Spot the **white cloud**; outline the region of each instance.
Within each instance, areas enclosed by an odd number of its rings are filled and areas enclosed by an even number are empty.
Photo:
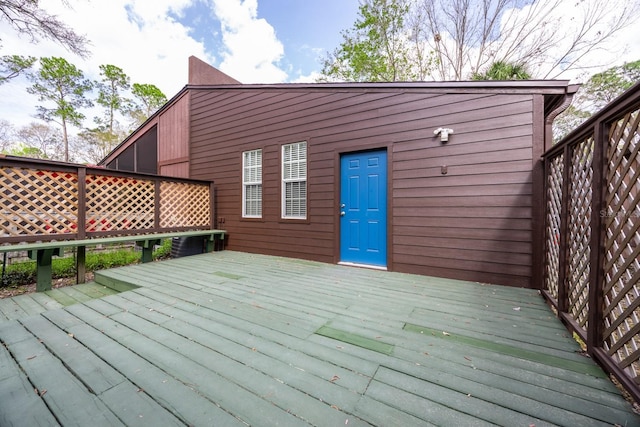
[[[192,39],[189,35],[189,29],[170,17],[169,11],[178,14],[195,0],[156,0],[152,2],[145,0],[97,0],[72,2],[73,9],[65,7],[61,0],[42,1],[42,7],[59,18],[78,33],[86,35],[91,42],[89,48],[93,55],[84,60],[67,51],[59,45],[47,40],[35,44],[26,38],[20,38],[4,21],[0,25],[0,36],[2,40],[0,55],[12,54],[31,55],[36,57],[51,56],[62,56],[83,71],[86,77],[94,80],[99,78],[99,64],[111,64],[121,67],[130,77],[133,83],[149,83],[158,86],[169,98],[176,94],[187,82],[188,72],[188,56],[193,55],[211,63],[214,59],[206,52],[203,44]],[[0,117],[22,126],[33,120],[37,100],[26,93],[27,82],[23,79],[0,86],[0,97],[11,100],[9,108],[5,102],[0,108]],[[135,21],[129,20],[127,10],[137,17]],[[94,114],[88,113],[90,119]]]
[[[222,36],[224,47],[220,69],[231,76],[244,83],[267,83],[282,82],[287,80],[287,73],[278,64],[284,53],[284,47],[277,37],[274,29],[266,20],[257,18],[257,0],[213,0],[213,9],[222,26]]]
[[[518,23],[525,19],[527,15],[533,16],[534,31],[527,35],[527,40],[517,48],[522,49],[538,40],[544,39],[549,34],[553,34],[556,42],[547,52],[548,60],[533,67],[535,74],[546,78],[567,79],[574,81],[584,81],[595,73],[626,62],[640,59],[640,47],[634,29],[639,10],[638,3],[625,0],[586,0],[578,2],[559,0],[538,0],[534,4],[528,5],[519,10],[514,10],[512,15],[507,13],[503,18],[503,23],[513,16]],[[593,47],[591,42],[599,38],[601,34],[606,34],[614,27],[619,15],[628,20],[628,25],[614,34],[607,40]],[[553,69],[555,60],[565,57],[564,63]],[[564,56],[572,48],[574,52]],[[515,28],[523,27],[516,24]],[[569,64],[569,69],[563,70]]]

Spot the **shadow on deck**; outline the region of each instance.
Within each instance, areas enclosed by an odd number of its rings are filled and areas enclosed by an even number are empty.
[[[116,289],[138,288],[0,323],[0,425],[196,425],[465,425],[543,426],[548,425],[640,425],[640,420],[599,367],[585,356],[536,291],[369,270],[290,259],[226,251],[109,270],[95,274],[98,284]]]

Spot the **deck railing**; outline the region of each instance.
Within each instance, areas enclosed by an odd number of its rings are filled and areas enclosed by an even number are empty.
[[[557,310],[560,317],[586,343],[588,353],[608,371],[615,376],[636,400],[640,401],[640,151],[640,82],[544,154],[546,210],[545,226],[545,270],[543,294]]]
[[[122,172],[101,168],[4,156],[0,158],[0,243],[82,239],[104,236],[131,235],[214,228],[213,185],[208,182]]]

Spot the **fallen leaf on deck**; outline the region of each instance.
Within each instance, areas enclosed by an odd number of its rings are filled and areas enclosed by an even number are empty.
[[[330,380],[330,382],[334,382],[338,380],[339,378],[340,380],[340,377],[336,375],[334,375]]]
[[[444,331],[442,332],[444,336],[450,336],[450,334]]]
[[[522,309],[519,307],[514,307],[513,310],[515,311],[519,311]]]
[[[27,360],[31,360],[37,357],[37,355],[35,355],[27,357]]]
[[[465,359],[469,361],[472,361],[472,359],[466,356],[464,356],[464,360]]]

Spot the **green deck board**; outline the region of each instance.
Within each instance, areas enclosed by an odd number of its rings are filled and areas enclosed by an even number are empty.
[[[181,333],[189,334],[184,336],[172,332],[170,327],[160,329],[153,327],[153,323],[127,312],[111,316],[121,323],[174,351],[184,352],[194,362],[220,373],[221,377],[233,384],[241,384],[256,395],[293,414],[303,416],[313,424],[318,425],[324,422],[331,424],[346,422],[344,416],[331,408],[332,399],[342,399],[342,407],[355,406],[358,396],[331,383],[328,379],[312,381],[312,377],[299,378],[305,376],[304,372],[282,368],[282,364],[273,359],[262,360],[258,350],[242,347],[226,340],[217,339],[210,334],[202,338],[203,344],[198,341],[195,331],[190,332],[188,328],[180,329]],[[359,420],[352,418],[348,420],[348,425],[360,425]],[[210,358],[208,350],[218,352],[218,357]],[[258,368],[263,366],[270,372],[266,374]]]
[[[476,347],[488,349],[494,352],[529,360],[569,370],[594,376],[605,376],[601,369],[591,363],[583,363],[539,352],[537,352],[513,346],[476,338],[452,333],[445,335],[440,330],[436,330],[422,326],[407,323],[404,329],[408,331],[427,334],[449,340]]]
[[[15,319],[29,315],[13,298],[9,298],[5,299],[0,299],[0,311],[5,318],[10,320]]]
[[[394,347],[393,345],[360,335],[326,326],[323,326],[314,333],[342,342],[348,343],[370,350],[389,355],[393,353]]]
[[[164,342],[159,342],[144,335],[137,333],[117,322],[91,314],[80,305],[76,305],[68,308],[71,313],[78,315],[89,323],[97,327],[110,337],[133,351],[166,372],[171,372],[174,377],[185,383],[198,388],[201,394],[214,401],[226,410],[251,424],[258,424],[267,418],[274,423],[289,424],[296,425],[296,419],[293,415],[279,408],[237,384],[224,378],[222,374],[212,370],[192,360],[193,354],[184,355],[163,344],[172,344],[165,341],[171,336],[163,331],[158,331],[162,336],[157,338]],[[275,389],[267,389],[267,396],[271,396]],[[306,424],[300,420],[297,424],[301,425]],[[209,358],[208,353],[202,353]],[[210,363],[208,359],[206,366]]]
[[[20,369],[7,350],[4,346],[0,346],[0,425],[8,427],[11,426],[58,426],[57,422],[46,406],[44,402],[33,390],[32,386],[29,382],[27,377]]]
[[[66,332],[71,333],[88,348],[100,353],[108,363],[142,389],[148,395],[188,425],[245,425],[195,391],[191,385],[179,382],[169,374],[150,364],[145,360],[124,346],[113,340],[106,338],[102,332],[88,325],[69,313],[61,311],[44,314],[60,325],[66,325]]]
[[[38,314],[43,311],[45,311],[44,307],[34,299],[32,298],[31,294],[23,294],[12,299],[24,310],[26,316]]]
[[[126,381],[126,379],[69,335],[42,316],[34,316],[20,321],[26,329],[39,339],[48,341],[48,350],[59,359],[63,361],[73,375],[81,380],[86,387],[94,393],[98,395]]]
[[[70,400],[91,402],[126,425],[263,425],[267,419],[270,425],[537,425],[611,425],[640,426],[640,419],[593,361],[576,354],[577,345],[535,291],[272,257],[225,251],[102,271],[96,274],[96,282],[74,290],[94,299],[51,310],[15,321],[0,321],[0,338],[10,358],[39,350],[36,358],[18,362],[28,368],[21,372],[16,363],[0,365],[0,381],[11,381],[18,391],[7,399],[39,405],[46,421],[64,407],[56,393],[32,397],[26,385],[44,383],[44,370],[35,369],[38,358],[61,376],[61,383],[75,396]],[[79,409],[65,403],[65,425],[85,420],[86,405]],[[46,308],[47,300],[33,298],[33,302]],[[407,323],[421,328],[415,331],[405,329]],[[26,311],[8,304],[9,311]]]
[[[77,299],[74,298],[59,289],[52,289],[44,292],[45,294],[53,299],[63,306],[67,306],[72,305],[78,303]]]
[[[97,425],[114,426],[123,425],[107,407],[94,395],[88,394],[84,385],[64,367],[60,360],[50,354],[39,340],[32,336],[7,345],[21,369],[25,372],[34,388],[37,389],[48,407],[62,425]],[[74,407],[73,411],[65,410],[70,407]],[[0,334],[0,339],[5,341],[4,336]],[[15,328],[22,328],[16,324]]]

